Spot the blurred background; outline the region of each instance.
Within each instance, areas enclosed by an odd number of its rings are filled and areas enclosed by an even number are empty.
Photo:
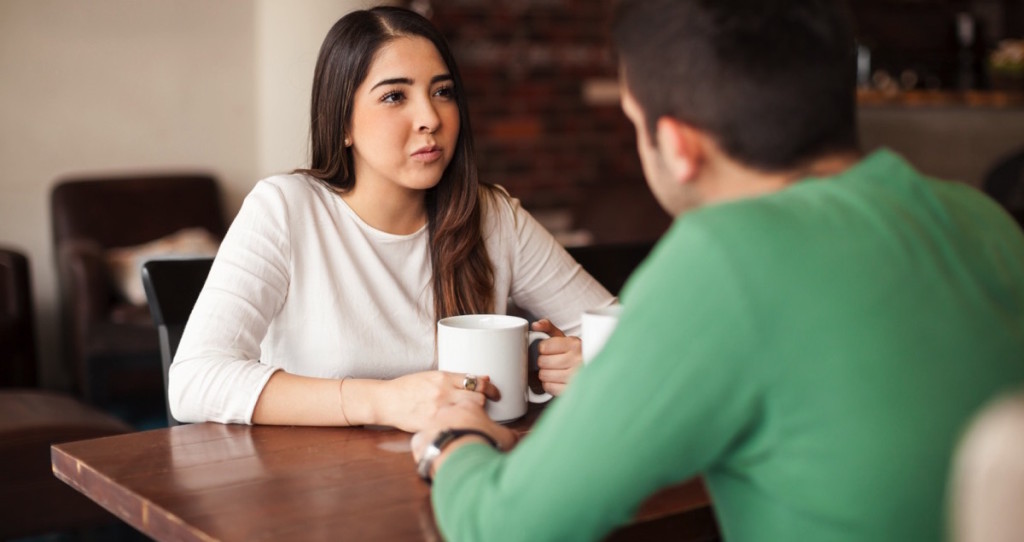
[[[317,50],[328,28],[347,11],[379,3],[354,0],[89,0],[1,0],[0,5],[0,223],[0,244],[22,250],[31,259],[40,378],[44,388],[68,389],[71,379],[62,357],[60,308],[50,214],[50,195],[55,183],[66,177],[189,171],[207,172],[219,180],[227,222],[257,179],[306,164],[309,91]],[[426,13],[449,38],[465,79],[483,180],[504,185],[568,245],[655,240],[670,223],[648,194],[635,153],[633,130],[619,110],[614,60],[607,47],[607,16],[612,0],[395,1]],[[858,28],[862,138],[866,149],[889,145],[930,174],[980,186],[993,163],[1024,145],[1024,106],[1011,41],[1003,71],[994,71],[993,57],[1006,40],[1024,37],[1022,0],[858,0],[855,4]]]

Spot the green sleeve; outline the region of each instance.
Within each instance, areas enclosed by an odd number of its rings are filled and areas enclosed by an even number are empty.
[[[724,457],[738,438],[757,418],[758,389],[749,358],[757,339],[754,318],[744,303],[741,285],[727,255],[717,248],[712,237],[679,221],[627,285],[621,322],[599,357],[579,372],[564,394],[551,404],[531,432],[512,453],[500,454],[481,446],[467,446],[452,453],[437,473],[432,498],[439,525],[447,540],[591,540],[628,521],[642,501],[660,487],[687,479]]]

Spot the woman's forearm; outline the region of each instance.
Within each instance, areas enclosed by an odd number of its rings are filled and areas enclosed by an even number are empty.
[[[439,408],[461,402],[484,406],[487,395],[496,399],[499,393],[486,376],[477,377],[481,390],[466,390],[462,384],[466,375],[462,373],[448,373],[437,371],[424,371],[405,375],[392,380],[354,379],[339,380],[304,377],[278,371],[271,376],[264,387],[252,413],[251,422],[258,424],[332,426],[359,425],[374,425],[389,426],[409,432],[415,432],[426,426],[435,416]]]
[[[380,424],[375,407],[377,396],[382,393],[385,382],[375,380],[355,379],[335,380],[300,376],[278,371],[269,380],[263,389],[253,412],[252,420],[253,424],[284,425],[334,426]]]

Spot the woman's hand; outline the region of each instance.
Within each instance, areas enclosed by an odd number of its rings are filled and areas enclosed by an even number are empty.
[[[426,371],[403,376],[383,383],[383,388],[375,399],[375,408],[379,422],[409,432],[414,432],[426,427],[438,414],[442,408],[454,405],[469,405],[481,410],[487,398],[499,399],[498,389],[490,382],[487,376],[476,376],[476,391],[465,390],[466,374],[435,371]]]
[[[538,377],[543,385],[544,390],[555,396],[560,395],[576,371],[582,364],[582,349],[581,340],[577,337],[568,337],[547,319],[542,319],[532,324],[531,330],[546,332],[552,338],[540,341],[538,348],[538,365],[540,369]]]

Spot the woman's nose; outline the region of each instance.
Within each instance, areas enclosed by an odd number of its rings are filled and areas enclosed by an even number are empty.
[[[433,103],[428,100],[420,109],[417,119],[418,129],[419,132],[432,133],[438,129],[440,124],[440,117],[437,112]]]

